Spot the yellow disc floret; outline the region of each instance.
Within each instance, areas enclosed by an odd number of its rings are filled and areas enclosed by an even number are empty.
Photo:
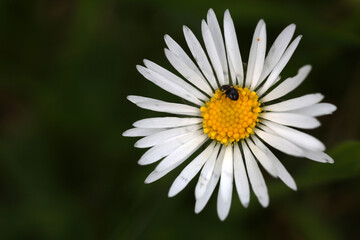
[[[260,104],[258,100],[258,97],[254,91],[251,91],[247,88],[242,88],[235,86],[239,94],[238,100],[232,100],[226,96],[226,94],[218,89],[215,93],[213,97],[200,108],[203,119],[203,131],[212,139],[216,140],[222,144],[228,144],[248,137],[254,133],[253,129],[259,121],[258,117],[261,111]]]

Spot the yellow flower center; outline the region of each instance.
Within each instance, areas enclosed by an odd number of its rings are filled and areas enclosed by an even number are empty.
[[[242,88],[235,86],[239,94],[238,100],[232,100],[226,96],[225,92],[217,89],[213,97],[200,108],[203,119],[203,131],[212,139],[216,140],[222,144],[228,144],[248,137],[254,133],[253,129],[259,121],[258,117],[261,111],[260,105],[257,94],[253,91],[251,91],[247,88]]]

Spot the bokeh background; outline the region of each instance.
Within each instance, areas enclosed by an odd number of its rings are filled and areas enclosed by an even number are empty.
[[[1,0],[0,5],[0,239],[239,239],[351,239],[359,236],[360,217],[360,109],[359,104],[360,82],[360,6],[357,0],[289,1],[282,0],[226,1],[155,1],[78,0],[29,1]],[[188,25],[201,40],[200,23],[211,6],[221,22],[225,9],[230,9],[236,27],[243,60],[247,59],[253,32],[258,20],[262,17],[267,23],[268,47],[284,27],[291,23],[297,23],[296,33],[304,36],[292,59],[282,74],[283,78],[295,75],[298,68],[306,64],[312,64],[313,69],[309,77],[290,97],[313,92],[321,92],[326,96],[325,101],[337,105],[338,109],[333,115],[321,117],[322,127],[309,132],[323,141],[328,147],[327,151],[335,160],[335,164],[327,165],[277,153],[298,184],[298,191],[292,191],[279,181],[265,174],[270,196],[270,206],[264,210],[252,194],[249,209],[244,209],[235,193],[229,216],[224,223],[216,216],[216,197],[212,197],[207,207],[198,216],[194,212],[194,181],[175,198],[167,198],[168,189],[182,167],[153,184],[147,185],[142,182],[155,166],[139,167],[136,162],[145,150],[133,148],[136,139],[122,137],[122,133],[136,120],[161,114],[139,109],[126,100],[126,95],[133,94],[157,98],[169,101],[180,101],[143,78],[134,67],[146,58],[174,71],[165,58],[163,36],[167,33],[185,47],[185,41],[182,32],[182,25]]]

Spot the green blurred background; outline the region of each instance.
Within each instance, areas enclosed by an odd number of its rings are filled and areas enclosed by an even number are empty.
[[[27,1],[1,0],[0,6],[0,239],[265,239],[351,239],[359,236],[360,217],[360,110],[359,103],[360,81],[360,6],[358,0],[289,1],[282,0],[226,1],[179,1],[175,4],[165,0],[144,1],[86,0]],[[265,174],[270,196],[270,206],[264,210],[252,193],[249,209],[244,209],[235,193],[229,217],[221,223],[216,214],[216,197],[212,197],[207,207],[198,216],[194,212],[194,181],[175,198],[167,199],[168,189],[182,167],[153,184],[146,185],[142,182],[155,166],[139,167],[136,162],[145,150],[132,147],[136,140],[121,135],[136,120],[161,114],[139,109],[126,100],[126,95],[133,94],[177,102],[181,100],[170,95],[144,79],[134,68],[146,57],[175,72],[165,58],[163,35],[167,33],[185,47],[185,41],[182,32],[182,25],[188,25],[201,40],[200,24],[210,6],[214,9],[221,23],[225,9],[230,9],[237,31],[243,60],[247,61],[252,35],[257,22],[261,17],[267,22],[268,47],[284,27],[291,23],[297,23],[296,33],[304,36],[292,59],[282,74],[283,78],[295,75],[298,68],[309,63],[314,67],[309,77],[291,96],[299,96],[304,93],[321,92],[326,96],[325,101],[337,105],[338,109],[333,115],[319,118],[323,127],[309,132],[323,141],[328,147],[328,153],[336,160],[334,165],[322,164],[277,153],[298,184],[298,192],[292,191],[279,181]]]

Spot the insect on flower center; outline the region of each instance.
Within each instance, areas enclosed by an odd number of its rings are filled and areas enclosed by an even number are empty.
[[[233,87],[238,91],[240,97],[236,100],[232,100],[222,91],[217,89],[213,97],[200,108],[203,119],[203,131],[212,139],[216,140],[222,144],[228,145],[226,144],[244,139],[250,136],[250,134],[254,134],[253,129],[259,121],[258,117],[261,111],[260,105],[257,94],[253,91],[251,91],[247,88],[241,88],[237,86]]]

